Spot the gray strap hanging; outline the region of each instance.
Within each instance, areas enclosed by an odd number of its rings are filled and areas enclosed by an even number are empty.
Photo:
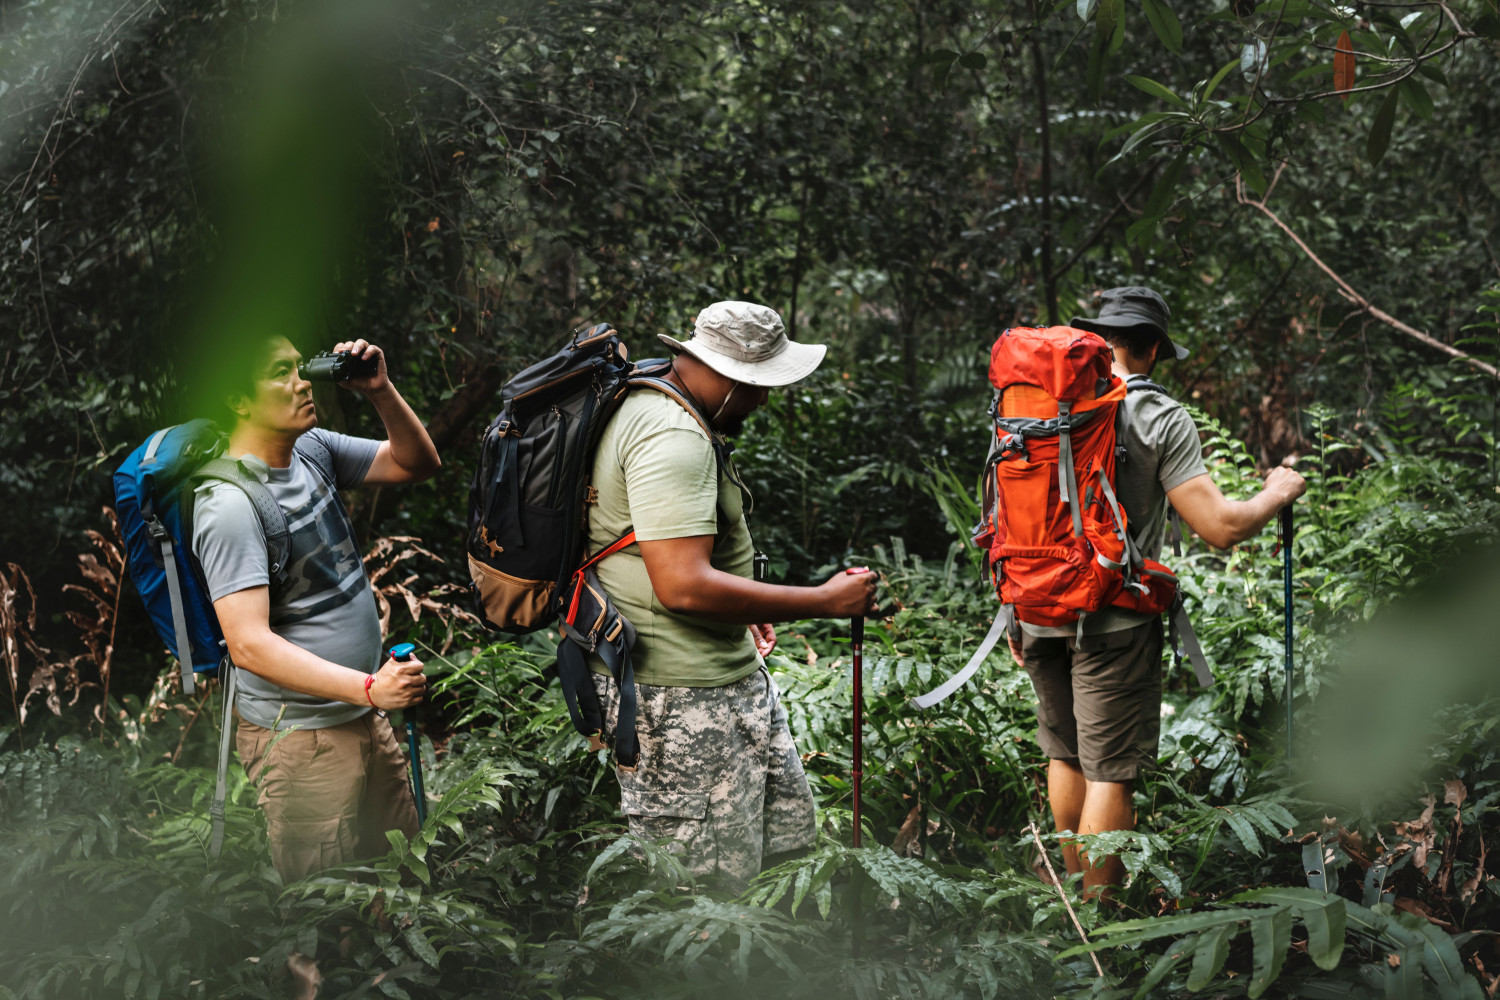
[[[1009,605],[1002,605],[991,627],[978,648],[964,667],[938,687],[927,693],[913,698],[912,703],[919,708],[929,708],[948,697],[957,690],[971,677],[992,651],[1003,634],[1009,629],[1012,620],[1013,608]]]
[[[1200,687],[1205,688],[1212,687],[1215,682],[1179,592],[1170,611],[1170,623],[1175,635],[1180,636],[1184,650],[1192,666]]]
[[[210,857],[216,859],[221,855],[225,821],[225,802],[227,794],[227,773],[230,747],[234,725],[234,704],[236,693],[236,668],[226,655],[221,664],[224,692],[217,774],[214,795],[209,809],[212,826],[210,845]]]
[[[195,693],[192,649],[183,602],[183,590],[174,546],[170,536],[158,518],[153,517],[146,527],[158,544],[167,585],[176,639],[176,650],[179,662],[184,696]]]
[[[1083,530],[1071,439],[1070,402],[1058,401],[1059,421],[1059,447],[1058,470],[1060,500],[1069,504],[1072,518],[1074,537],[1083,536]]]

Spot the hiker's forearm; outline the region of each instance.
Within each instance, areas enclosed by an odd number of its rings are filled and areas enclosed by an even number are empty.
[[[386,483],[417,482],[430,477],[442,465],[437,450],[423,424],[394,386],[387,382],[383,387],[367,394],[385,428],[388,440],[383,444],[364,481],[371,484]]]
[[[271,631],[269,624],[269,588],[262,586],[233,593],[214,601],[214,608],[232,661],[235,665],[286,689],[330,700],[360,705],[367,704],[364,673],[332,663],[294,644]]]
[[[715,537],[708,535],[638,542],[655,596],[670,611],[727,623],[753,625],[811,617],[833,616],[841,611],[831,585],[800,587],[762,583],[714,568],[710,561]]]
[[[332,663],[286,640],[267,629],[263,634],[230,643],[230,655],[235,665],[285,689],[329,700],[358,705],[368,705],[364,687],[367,674]]]
[[[652,582],[659,601],[671,611],[721,622],[748,625],[830,615],[827,598],[819,587],[801,587],[761,583],[709,567],[705,572],[674,575],[664,594],[653,576]]]
[[[1273,478],[1262,491],[1247,500],[1237,501],[1226,498],[1208,475],[1203,474],[1180,485],[1168,493],[1169,501],[1185,523],[1206,542],[1215,548],[1226,549],[1255,535],[1296,495],[1280,477]]]

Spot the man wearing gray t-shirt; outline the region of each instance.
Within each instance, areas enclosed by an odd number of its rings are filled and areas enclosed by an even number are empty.
[[[1163,635],[1161,618],[1110,606],[1084,618],[1081,641],[1076,626],[1051,627],[1020,623],[1021,639],[1011,638],[1011,654],[1029,671],[1038,702],[1038,742],[1049,758],[1048,796],[1057,830],[1088,834],[1134,828],[1133,783],[1139,771],[1155,761],[1159,732]],[[1073,318],[1070,327],[1099,333],[1114,350],[1114,373],[1129,383],[1121,441],[1126,455],[1117,465],[1116,490],[1135,544],[1144,558],[1157,561],[1167,529],[1169,505],[1205,542],[1222,549],[1254,536],[1280,509],[1306,491],[1302,477],[1289,468],[1273,468],[1259,494],[1243,502],[1226,499],[1206,471],[1196,426],[1187,411],[1148,380],[1158,359],[1185,359],[1189,351],[1173,343],[1167,333],[1170,311],[1160,295],[1145,287],[1122,287],[1104,292],[1098,318]],[[1076,843],[1064,843],[1063,852],[1069,873],[1082,872],[1086,894],[1094,894],[1122,881],[1124,870],[1119,857],[1083,858]]]
[[[237,749],[266,814],[272,861],[285,880],[385,852],[390,828],[417,833],[416,811],[405,777],[405,762],[383,710],[414,706],[426,689],[420,661],[381,662],[382,637],[374,597],[338,489],[421,481],[437,470],[440,458],[423,425],[390,382],[381,350],[361,339],[334,348],[377,363],[375,374],[340,383],[370,400],[383,422],[389,440],[380,442],[319,430],[310,384],[298,374],[299,353],[287,339],[276,336],[256,345],[239,385],[226,401],[235,418],[225,455],[263,482],[286,516],[291,539],[286,568],[273,581],[264,529],[246,494],[233,484],[209,480],[198,487],[193,510],[194,545],[237,676]]]

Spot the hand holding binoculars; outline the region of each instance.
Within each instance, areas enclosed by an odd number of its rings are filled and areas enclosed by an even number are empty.
[[[364,359],[350,352],[323,352],[298,364],[298,373],[301,378],[310,381],[343,382],[351,379],[368,377],[379,373],[379,358]]]

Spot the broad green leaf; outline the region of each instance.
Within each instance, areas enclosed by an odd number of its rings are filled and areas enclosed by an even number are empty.
[[[959,65],[967,69],[980,70],[986,66],[987,62],[987,58],[982,52],[969,52],[960,57],[958,60]]]
[[[1247,819],[1236,812],[1232,808],[1226,810],[1225,821],[1233,830],[1246,849],[1254,855],[1259,856],[1263,853],[1263,849],[1252,825]],[[1244,172],[1249,158],[1242,149],[1238,153],[1236,165]]]
[[[1176,916],[1127,921],[1100,927],[1095,931],[1096,939],[1088,944],[1075,946],[1062,953],[1060,958],[1108,947],[1120,947],[1163,937],[1185,935],[1225,925],[1233,925],[1249,918],[1251,914],[1243,910],[1229,909],[1186,914]]]
[[[1253,944],[1252,975],[1247,994],[1253,1000],[1263,995],[1280,973],[1290,944],[1293,916],[1291,910],[1285,907],[1255,913],[1251,920],[1251,932]]]
[[[1126,81],[1149,95],[1154,96],[1186,109],[1188,104],[1164,85],[1145,77],[1132,75],[1126,75]]]
[[[1127,229],[1125,235],[1128,242],[1144,246],[1148,246],[1160,221],[1159,217],[1146,215],[1131,224]]]
[[[1376,114],[1367,142],[1367,158],[1372,165],[1378,165],[1388,149],[1394,122],[1399,91],[1392,87],[1387,94]]]
[[[1461,958],[1451,936],[1425,919],[1407,924],[1422,937],[1424,942],[1421,957],[1423,969],[1436,985],[1440,1000],[1462,1000],[1462,984],[1469,978],[1463,969]]]
[[[1319,968],[1331,970],[1337,967],[1344,950],[1346,914],[1342,899],[1334,896],[1327,906],[1306,908],[1299,911],[1308,932],[1308,954]]]
[[[1117,25],[1123,17],[1124,0],[1098,0],[1096,12],[1096,34],[1102,39],[1113,34]]]
[[[1222,968],[1228,956],[1230,942],[1237,933],[1237,927],[1230,925],[1223,925],[1204,932],[1198,936],[1193,963],[1187,982],[1188,990],[1195,991],[1202,989]]]
[[[1199,106],[1208,102],[1214,92],[1223,80],[1239,63],[1239,59],[1234,59],[1225,63],[1210,79],[1202,94],[1197,101]]]
[[[1401,81],[1398,87],[1405,102],[1417,116],[1423,119],[1431,119],[1434,114],[1434,103],[1425,86],[1412,75]]]
[[[1168,50],[1174,53],[1181,53],[1183,40],[1183,29],[1177,16],[1164,0],[1142,0],[1145,17],[1157,36]]]
[[[1086,85],[1089,98],[1098,102],[1104,94],[1104,80],[1108,65],[1108,46],[1106,38],[1097,34],[1091,46],[1086,72]]]
[[[1192,940],[1174,942],[1153,965],[1134,995],[1134,1000],[1143,1000],[1150,995],[1153,989],[1192,952]]]

